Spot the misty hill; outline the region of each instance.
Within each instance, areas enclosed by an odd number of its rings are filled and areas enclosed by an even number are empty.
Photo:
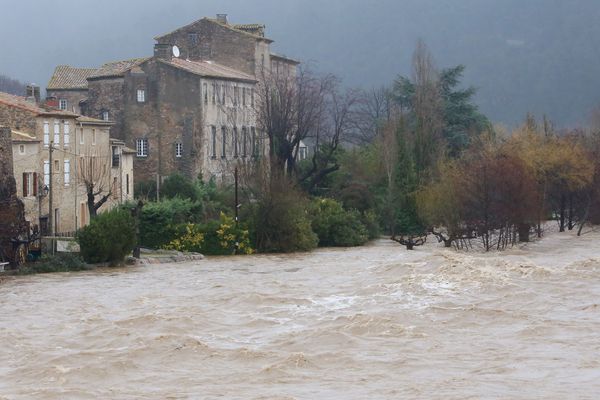
[[[100,7],[90,0],[66,0],[59,2],[19,2],[4,9],[5,21],[0,27],[0,33],[12,40],[0,42],[0,73],[22,80],[32,76],[43,88],[56,65],[97,66],[112,60],[151,55],[154,37],[202,17],[225,11],[235,23],[257,22],[267,24],[267,35],[276,41],[275,50],[292,57],[316,62],[320,70],[337,73],[347,85],[366,87],[390,84],[398,74],[409,75],[411,55],[418,37],[426,42],[440,67],[466,64],[464,84],[476,86],[479,90],[476,100],[482,109],[492,120],[512,124],[522,121],[528,110],[538,115],[546,113],[561,126],[586,123],[591,108],[600,102],[600,25],[600,2],[595,0],[381,0],[368,2],[356,0],[253,0],[183,0],[168,2],[154,0],[122,2],[108,0]],[[52,41],[39,39],[48,35],[48,15],[59,15],[71,23],[51,26]],[[28,21],[28,29],[19,29],[24,21]]]

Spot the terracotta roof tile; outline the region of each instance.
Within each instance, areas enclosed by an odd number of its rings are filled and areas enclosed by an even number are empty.
[[[78,117],[78,114],[67,111],[55,109],[30,102],[25,97],[12,95],[4,92],[0,92],[0,104],[3,104],[30,112],[36,115],[53,115],[57,116]]]
[[[182,69],[197,75],[207,77],[231,80],[245,81],[250,82],[256,82],[255,77],[225,66],[209,61],[195,61],[185,60],[177,58],[173,58],[171,61],[159,60],[159,61],[180,69]]]
[[[255,26],[260,26],[257,24],[243,24],[233,25],[226,23],[222,22],[212,18],[205,17],[190,23],[182,27],[176,29],[168,33],[158,36],[154,37],[155,40],[159,41],[163,38],[181,30],[189,27],[200,22],[205,20],[210,22],[215,23],[232,30],[243,34],[251,36],[257,39],[269,42],[273,42],[273,40],[267,38],[263,35],[259,35],[246,30],[240,28],[236,28],[236,26],[241,27],[246,26],[250,27]]]
[[[107,63],[98,69],[89,77],[90,79],[106,77],[121,76],[126,72],[132,68],[136,66],[149,59],[150,58],[135,58],[133,59],[123,60]]]
[[[87,89],[87,78],[94,74],[98,68],[78,68],[65,65],[61,65],[56,67],[53,75],[48,84],[47,89]]]

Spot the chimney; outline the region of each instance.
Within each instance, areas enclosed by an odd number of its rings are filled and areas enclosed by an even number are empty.
[[[169,44],[160,43],[156,43],[154,46],[154,56],[155,58],[164,60],[171,61],[172,57],[172,46]]]
[[[40,87],[33,83],[26,86],[26,96],[27,100],[33,103],[38,104],[40,103]]]
[[[217,21],[224,24],[228,24],[227,18],[227,14],[217,14]]]

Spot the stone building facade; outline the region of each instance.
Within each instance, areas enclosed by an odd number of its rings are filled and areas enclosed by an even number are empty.
[[[31,225],[40,225],[40,229],[50,234],[72,232],[89,222],[89,215],[86,205],[86,192],[83,183],[84,178],[82,166],[90,159],[96,160],[94,165],[101,173],[93,176],[104,185],[103,190],[106,194],[113,189],[113,196],[100,211],[106,210],[123,201],[133,199],[133,152],[127,149],[122,142],[112,143],[109,135],[111,123],[83,116],[64,110],[58,110],[31,102],[24,98],[0,92],[0,123],[15,130],[12,137],[14,176],[18,195],[25,205],[25,216]],[[51,233],[46,230],[50,215],[53,221]],[[114,168],[116,156],[126,159]],[[49,191],[52,191],[52,211],[49,202]],[[50,153],[52,153],[52,166],[50,162]],[[129,186],[125,187],[125,181]]]
[[[136,150],[134,168],[137,181],[155,180],[157,176],[162,178],[177,171],[193,178],[201,176],[206,179],[228,180],[232,178],[234,165],[251,162],[268,151],[256,119],[257,102],[256,87],[264,73],[270,70],[274,61],[293,74],[298,62],[272,53],[269,47],[273,41],[265,37],[265,26],[256,24],[240,25],[229,24],[225,15],[218,15],[216,19],[204,18],[156,38],[152,57],[134,59],[106,64],[87,76],[87,97],[80,102],[84,114],[95,118],[106,119],[114,123],[111,135]],[[60,81],[75,81],[86,73],[87,69],[71,69],[72,79],[62,75],[70,71],[59,66],[49,85],[54,90],[47,93],[55,95],[69,91],[54,84]]]

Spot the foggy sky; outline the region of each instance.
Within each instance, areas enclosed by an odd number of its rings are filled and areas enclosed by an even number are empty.
[[[44,88],[56,65],[65,64],[82,67],[94,67],[109,61],[152,55],[153,37],[189,23],[204,16],[227,13],[232,23],[263,23],[267,25],[267,36],[274,40],[275,51],[303,61],[311,61],[321,71],[336,73],[349,86],[371,87],[391,84],[398,74],[410,75],[410,60],[417,39],[422,38],[428,45],[439,67],[466,64],[465,84],[478,87],[477,102],[485,114],[495,121],[513,124],[522,120],[529,110],[538,115],[546,114],[560,125],[584,124],[592,107],[600,103],[600,0],[276,0],[35,0],[0,0],[0,73],[25,82],[35,82]]]

